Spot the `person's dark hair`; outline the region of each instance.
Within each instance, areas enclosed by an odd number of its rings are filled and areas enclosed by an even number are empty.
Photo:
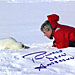
[[[46,20],[41,26],[41,31],[43,31],[43,27],[46,31],[49,31],[50,28],[52,28],[48,20]]]

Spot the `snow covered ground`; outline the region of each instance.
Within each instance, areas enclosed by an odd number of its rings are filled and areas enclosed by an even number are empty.
[[[52,40],[50,40],[43,36],[43,34],[40,30],[40,27],[43,22],[43,21],[47,19],[46,17],[47,15],[55,13],[59,15],[60,16],[60,20],[59,23],[66,24],[75,27],[75,8],[75,2],[55,2],[53,1],[48,3],[49,2],[28,3],[9,3],[1,2],[0,5],[0,38],[3,38],[12,37],[28,46],[30,46],[30,48],[28,49],[19,50],[5,49],[1,50],[0,48],[0,75],[64,75],[75,75],[75,48],[69,48],[61,49],[53,48],[51,47],[52,43]]]

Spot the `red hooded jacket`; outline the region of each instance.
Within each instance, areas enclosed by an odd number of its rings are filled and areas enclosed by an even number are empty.
[[[54,36],[56,43],[56,47],[60,49],[60,48],[64,48],[69,47],[69,41],[75,41],[75,28],[73,27],[68,26],[64,25],[58,24],[59,18],[59,16],[55,14],[50,15],[46,16],[48,17],[49,22],[51,25],[53,29],[53,31],[52,35]]]

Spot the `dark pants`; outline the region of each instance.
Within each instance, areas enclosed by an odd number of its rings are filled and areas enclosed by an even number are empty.
[[[75,41],[69,41],[69,47],[75,47]],[[54,39],[53,44],[57,42],[55,41]]]
[[[69,41],[69,47],[75,47],[75,41]]]

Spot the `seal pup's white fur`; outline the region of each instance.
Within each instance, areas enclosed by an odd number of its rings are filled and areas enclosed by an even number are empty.
[[[0,49],[14,49],[15,50],[25,48],[25,47],[21,42],[17,42],[14,38],[10,37],[8,38],[4,38],[0,39]]]

